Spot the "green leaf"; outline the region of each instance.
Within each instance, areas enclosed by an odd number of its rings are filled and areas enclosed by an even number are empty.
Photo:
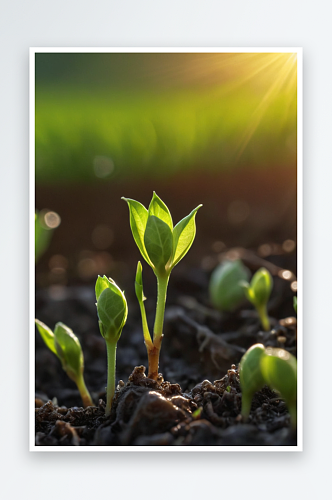
[[[146,299],[144,295],[143,289],[142,274],[142,267],[141,262],[138,262],[136,275],[135,282],[135,292],[138,300],[140,304],[141,303]]]
[[[153,196],[149,206],[149,211],[148,209],[149,216],[153,215],[157,217],[167,224],[170,228],[172,232],[173,229],[173,223],[172,218],[170,212],[168,208],[165,204],[158,196],[155,192],[153,192]]]
[[[250,279],[250,270],[244,266],[241,260],[229,261],[231,260],[226,260],[217,266],[211,275],[209,286],[209,291],[212,304],[218,309],[222,311],[233,311],[245,298],[245,293],[241,281]]]
[[[256,307],[258,306],[265,305],[268,301],[272,290],[273,282],[271,275],[268,270],[264,268],[260,268],[254,275],[251,281],[250,286],[251,291],[252,289],[254,299]]]
[[[83,370],[84,364],[83,354],[80,343],[78,339],[71,329],[64,324],[60,322],[56,324],[54,332],[54,342],[57,354],[61,361],[63,368],[71,379],[76,381],[76,380],[81,374]]]
[[[171,267],[173,268],[186,254],[190,248],[193,242],[196,233],[195,216],[198,210],[202,205],[199,205],[187,216],[183,219],[174,227],[173,234],[173,251],[172,262]]]
[[[242,408],[241,412],[245,420],[249,416],[252,398],[255,392],[261,389],[266,383],[261,368],[261,360],[265,355],[265,347],[261,344],[255,344],[246,351],[241,360],[239,369],[241,389],[242,391]]]
[[[267,384],[273,389],[279,392],[282,398],[286,403],[291,414],[293,424],[296,424],[297,383],[297,361],[295,357],[286,350],[278,348],[269,348],[266,349],[266,355],[261,360],[261,369]]]
[[[118,293],[118,295],[122,296],[122,292],[118,286],[116,284],[111,278],[107,278],[104,274],[104,277],[98,276],[95,287],[96,300],[98,301],[99,297],[104,289],[108,288],[112,289],[115,293]]]
[[[144,244],[150,260],[154,266],[158,271],[164,271],[165,267],[172,255],[172,232],[169,226],[162,220],[151,214],[148,219],[144,236]]]
[[[134,200],[123,197],[121,198],[128,203],[130,214],[130,225],[133,236],[136,243],[143,257],[150,266],[151,264],[147,251],[145,247],[144,239],[144,235],[146,228],[148,217],[148,212],[146,208],[140,203]]]
[[[37,319],[35,319],[35,323],[40,334],[47,347],[57,356],[57,352],[54,343],[54,335],[50,328],[46,325]]]
[[[121,335],[122,329],[126,321],[128,312],[126,299],[123,294],[119,296],[118,292],[111,288],[107,288],[102,291],[97,302],[97,309],[99,318],[103,325],[103,331],[105,340],[112,340],[117,341]]]
[[[296,313],[297,313],[297,298],[295,295],[293,298],[293,307]]]

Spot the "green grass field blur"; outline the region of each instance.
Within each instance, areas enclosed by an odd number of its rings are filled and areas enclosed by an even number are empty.
[[[164,63],[162,72],[157,54],[136,55],[120,54],[103,54],[109,58],[98,61],[104,72],[107,61],[115,76],[93,70],[99,77],[94,81],[86,65],[93,58],[84,59],[84,54],[76,54],[79,65],[64,64],[67,54],[41,54],[41,59],[36,58],[37,76],[43,73],[43,64],[52,69],[52,60],[57,61],[54,70],[36,79],[35,135],[36,153],[36,184],[42,184],[96,181],[118,179],[169,176],[182,172],[235,170],[239,168],[272,169],[288,166],[292,168],[296,167],[296,65],[289,61],[290,54],[168,54],[166,70]],[[140,70],[140,78],[134,78],[138,71],[140,61],[148,61]],[[130,55],[131,73],[126,62]]]

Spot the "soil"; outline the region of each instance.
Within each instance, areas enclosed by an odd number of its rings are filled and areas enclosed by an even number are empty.
[[[126,294],[129,308],[128,320],[118,344],[116,378],[118,383],[110,417],[105,417],[106,350],[104,341],[98,330],[93,285],[41,288],[36,292],[36,317],[53,328],[56,322],[61,321],[70,326],[80,339],[85,357],[85,380],[96,406],[82,409],[78,391],[73,383],[62,370],[59,361],[45,346],[36,332],[36,446],[43,446],[246,446],[296,446],[296,432],[290,428],[290,417],[284,402],[272,391],[266,387],[254,396],[249,421],[243,422],[241,418],[241,393],[237,366],[246,349],[258,342],[268,346],[281,346],[296,356],[296,321],[292,304],[294,294],[289,285],[296,280],[296,253],[279,251],[264,259],[255,252],[242,249],[232,249],[213,257],[206,268],[186,268],[184,263],[174,269],[170,281],[165,317],[164,336],[160,361],[160,378],[156,381],[146,378],[147,355],[143,340],[140,315],[132,284],[128,281]],[[268,307],[272,330],[262,333],[256,312],[246,303],[232,313],[220,313],[212,308],[208,295],[209,269],[225,257],[240,257],[253,272],[264,264],[274,276],[274,288]],[[149,325],[153,325],[155,292],[153,280],[148,278],[144,287]],[[282,269],[291,270],[284,280]]]

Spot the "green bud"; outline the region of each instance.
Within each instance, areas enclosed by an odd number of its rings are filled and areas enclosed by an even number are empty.
[[[152,268],[156,274],[163,275],[170,272],[177,263],[183,258],[190,248],[193,242],[196,230],[195,221],[195,215],[200,205],[174,227],[170,211],[163,201],[154,192],[148,210],[138,202],[134,200],[126,198],[122,198],[128,203],[130,215],[130,225],[134,239],[143,257]]]
[[[296,313],[297,313],[297,296],[294,296],[293,299],[293,307]]]
[[[147,299],[145,298],[143,290],[142,271],[142,267],[141,262],[138,262],[135,280],[135,292],[139,303],[140,303]]]
[[[95,288],[97,303],[96,303],[99,321],[100,332],[106,341],[113,341],[117,342],[120,337],[122,330],[127,318],[128,311],[127,302],[123,293],[113,280],[109,279],[105,276],[98,276]]]
[[[270,329],[270,324],[267,312],[266,306],[270,296],[272,289],[273,284],[273,280],[268,270],[264,268],[260,268],[254,275],[250,283],[243,281],[240,282],[240,284],[244,289],[247,299],[253,304],[256,309],[258,313],[263,327],[266,332]]]
[[[242,357],[239,368],[240,382],[242,394],[242,410],[241,412],[244,420],[248,418],[250,411],[251,403],[254,393],[262,388],[266,383],[261,368],[261,360],[265,355],[265,347],[261,344],[255,344],[247,350],[247,352]]]
[[[248,283],[242,283],[245,290],[246,295],[249,301],[253,303],[257,308],[266,305],[269,299],[272,290],[273,282],[272,277],[268,270],[264,268],[260,268],[254,275],[249,285]]]
[[[293,426],[296,426],[297,393],[297,359],[285,349],[268,347],[266,350],[266,355],[261,360],[261,367],[264,378],[269,387],[280,393],[281,397],[285,402],[289,410]]]
[[[64,324],[60,322],[56,324],[54,332],[54,343],[57,355],[61,362],[63,368],[71,379],[75,381],[81,376],[84,368],[84,361],[83,354],[80,343],[78,339],[71,329]]]
[[[243,287],[240,283],[241,281],[250,279],[250,270],[244,266],[241,260],[229,261],[228,259],[215,268],[211,276],[209,286],[210,299],[214,307],[222,311],[233,311],[245,298],[245,293]]]

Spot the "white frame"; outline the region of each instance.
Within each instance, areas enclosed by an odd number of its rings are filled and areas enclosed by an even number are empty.
[[[203,452],[219,452],[242,451],[246,452],[259,451],[269,452],[276,451],[303,451],[303,55],[302,48],[296,47],[203,47],[96,47],[30,47],[29,83],[29,192],[30,196],[29,201],[29,334],[30,338],[29,349],[29,450],[41,452],[59,452],[68,451],[72,452],[91,451],[105,452],[109,451],[122,452],[126,451],[143,452]],[[223,53],[291,53],[297,54],[297,215],[297,253],[298,261],[297,280],[298,314],[297,318],[298,326],[298,366],[298,379],[297,446],[198,446],[188,447],[166,446],[57,446],[35,446],[35,428],[34,424],[35,410],[34,400],[35,388],[35,268],[34,254],[35,178],[35,53],[51,53],[66,53],[70,52],[83,53]]]

